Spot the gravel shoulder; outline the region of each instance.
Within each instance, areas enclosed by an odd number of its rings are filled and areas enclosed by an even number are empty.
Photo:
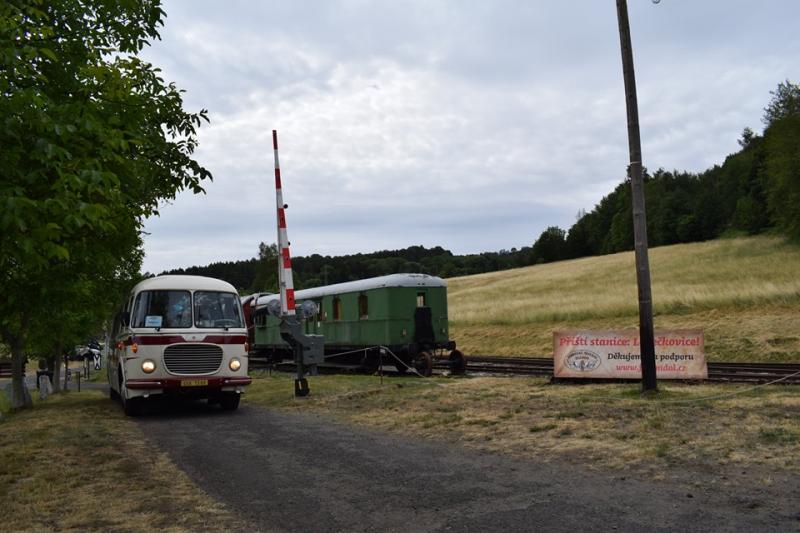
[[[777,480],[773,485],[756,487],[711,473],[674,472],[657,481],[635,479],[630,474],[590,472],[576,466],[550,464],[533,458],[525,460],[462,448],[458,445],[414,439],[372,429],[346,425],[321,415],[278,412],[244,404],[235,414],[199,405],[143,417],[137,422],[148,440],[163,451],[205,491],[260,531],[585,531],[589,530],[648,531],[800,531],[800,480]]]

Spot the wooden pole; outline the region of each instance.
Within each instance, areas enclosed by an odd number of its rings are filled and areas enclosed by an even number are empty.
[[[645,204],[642,171],[642,161],[636,88],[629,20],[626,0],[617,0],[617,10],[626,100],[630,160],[629,173],[631,183],[634,233],[635,256],[639,306],[640,338],[642,378],[642,391],[653,391],[657,389],[657,383],[655,359],[651,285],[648,252]]]

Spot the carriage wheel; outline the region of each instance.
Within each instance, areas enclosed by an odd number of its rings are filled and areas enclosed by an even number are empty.
[[[450,370],[453,375],[461,375],[465,374],[466,370],[466,359],[462,352],[456,349],[450,352],[449,356]]]
[[[431,375],[433,366],[432,357],[430,353],[426,351],[421,351],[423,352],[418,353],[414,361],[414,367],[420,375],[427,377]]]

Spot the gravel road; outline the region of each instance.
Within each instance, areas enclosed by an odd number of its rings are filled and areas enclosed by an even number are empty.
[[[279,413],[243,404],[237,413],[228,413],[202,406],[142,417],[138,422],[151,443],[161,449],[202,488],[252,524],[254,531],[503,531],[800,531],[800,487],[795,483],[779,502],[757,487],[722,488],[714,483],[688,490],[686,483],[671,481],[641,481],[628,476],[592,473],[573,466],[546,465],[535,459],[521,460],[463,449],[456,445],[417,440],[363,428],[354,428],[318,415]]]

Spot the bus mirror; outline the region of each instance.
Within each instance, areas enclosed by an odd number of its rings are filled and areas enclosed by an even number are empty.
[[[127,328],[130,324],[130,316],[129,312],[125,311],[121,313],[121,317],[120,317],[122,325]]]

